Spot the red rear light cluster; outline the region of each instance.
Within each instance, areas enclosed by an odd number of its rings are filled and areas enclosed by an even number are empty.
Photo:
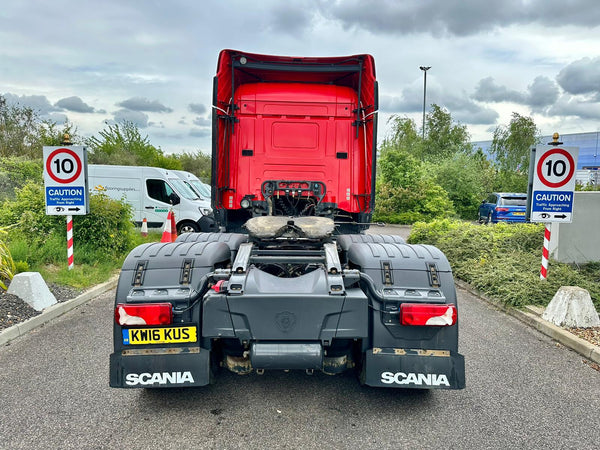
[[[497,207],[494,209],[498,212],[508,212],[509,210],[509,208],[501,207]]]
[[[120,325],[164,325],[171,324],[173,316],[171,303],[153,303],[151,304],[117,304],[115,311],[115,320]]]
[[[457,310],[455,304],[429,304],[403,303],[400,308],[400,320],[402,325],[415,326],[451,326],[457,323]]]

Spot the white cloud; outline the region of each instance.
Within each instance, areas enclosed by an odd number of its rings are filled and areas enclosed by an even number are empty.
[[[499,2],[430,0],[424,1],[360,0],[299,0],[293,3],[270,0],[250,3],[244,0],[194,2],[130,2],[107,0],[98,5],[72,0],[57,0],[53,2],[4,2],[0,30],[0,85],[7,96],[37,110],[46,117],[63,111],[83,135],[97,134],[102,128],[97,116],[118,107],[113,120],[131,120],[146,128],[151,142],[167,151],[186,149],[210,149],[210,111],[214,74],[220,49],[231,48],[259,53],[316,56],[370,53],[375,56],[382,114],[408,115],[420,123],[423,97],[423,75],[418,66],[431,65],[427,80],[427,104],[438,103],[468,127],[475,140],[490,138],[490,127],[509,119],[511,110],[533,115],[544,127],[554,127],[558,122],[577,130],[586,123],[595,130],[594,118],[600,97],[600,39],[600,9],[594,0],[510,0]],[[379,137],[386,134],[385,120],[379,120]],[[548,135],[555,130],[541,130]]]
[[[113,113],[115,123],[116,122],[131,122],[135,124],[140,128],[144,128],[148,127],[148,115],[142,112],[138,111],[134,111],[127,109],[120,109]]]
[[[118,103],[116,105],[134,111],[159,112],[159,113],[166,112],[172,112],[172,109],[162,104],[157,100],[151,101],[145,98],[141,97],[133,97]]]
[[[90,113],[94,112],[94,108],[90,106],[83,102],[82,98],[75,96],[65,98],[61,99],[55,103],[55,106],[65,109],[69,111],[85,113]]]

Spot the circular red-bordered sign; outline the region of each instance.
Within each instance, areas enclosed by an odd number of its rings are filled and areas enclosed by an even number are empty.
[[[575,169],[575,163],[570,153],[563,149],[559,148],[555,148],[545,153],[540,159],[537,164],[537,174],[538,178],[542,184],[551,188],[558,188],[563,186],[569,182],[573,176]],[[551,156],[556,154],[561,155],[568,161],[568,172],[565,178],[560,181],[556,182],[551,181],[546,178],[543,172],[543,167],[546,160]]]
[[[81,160],[77,154],[73,151],[69,149],[65,148],[62,148],[54,150],[47,159],[46,164],[46,169],[48,174],[55,182],[63,184],[68,184],[76,180],[80,176],[82,169],[82,164]],[[65,153],[72,157],[75,162],[75,174],[68,178],[60,178],[54,173],[52,169],[51,164],[55,157],[61,153]]]

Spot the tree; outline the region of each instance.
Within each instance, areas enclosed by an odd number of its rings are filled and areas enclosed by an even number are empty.
[[[379,174],[382,181],[396,187],[409,188],[422,178],[424,174],[422,163],[403,148],[399,148],[388,148],[387,150],[379,160]]]
[[[67,122],[61,127],[53,121],[41,119],[38,113],[31,108],[18,105],[9,104],[5,98],[0,95],[0,157],[20,157],[28,159],[42,159],[42,147],[46,145],[59,145],[65,132],[70,134],[73,142],[79,141],[76,128],[71,124]]]
[[[513,111],[511,120],[508,126],[501,125],[495,128],[490,152],[495,158],[498,170],[494,187],[494,191],[524,192],[527,190],[530,149],[541,141],[540,133],[531,117],[522,116]]]
[[[439,161],[446,158],[449,158],[456,154],[463,153],[468,154],[472,152],[472,146],[470,142],[470,136],[465,125],[454,122],[450,113],[436,104],[431,104],[431,112],[427,113],[426,132],[426,136],[423,145],[423,151],[421,158],[428,161]]]
[[[384,141],[380,149],[379,167],[379,175],[376,190],[376,201],[375,220],[380,220],[396,223],[411,223],[421,220],[448,217],[454,215],[454,210],[446,192],[430,178],[426,176],[423,163],[418,157],[422,148],[422,138],[417,134],[415,123],[410,119],[393,116],[391,120],[393,127],[389,135]]]
[[[511,120],[508,126],[500,125],[494,131],[490,152],[495,158],[500,170],[512,172],[526,172],[528,169],[528,161],[531,148],[540,142],[541,138],[540,134],[532,118],[513,112]]]
[[[110,125],[99,133],[99,137],[94,136],[88,139],[86,143],[90,147],[89,162],[93,164],[102,164],[148,166],[159,167],[170,169],[181,169],[181,163],[175,158],[163,154],[162,150],[150,144],[148,136],[142,137],[137,125],[128,121]]]
[[[42,158],[36,159],[29,159],[22,157],[17,157],[12,156],[0,158],[0,202],[7,199],[13,199],[17,191],[25,185],[29,181],[33,181],[41,185],[43,184],[43,165]]]
[[[173,155],[181,164],[183,169],[194,174],[204,182],[210,182],[212,167],[211,157],[199,151],[192,153],[185,152],[177,155]]]
[[[459,153],[438,163],[430,163],[427,167],[437,184],[444,188],[453,204],[459,217],[468,220],[473,220],[476,216],[480,202],[492,190],[495,174],[494,166],[487,159],[480,150],[471,155]]]
[[[422,154],[422,140],[420,136],[417,132],[416,126],[414,120],[396,115],[392,115],[388,121],[388,124],[391,124],[391,133],[385,138],[380,147],[380,155],[384,157],[388,150],[401,149],[410,155],[418,157]]]

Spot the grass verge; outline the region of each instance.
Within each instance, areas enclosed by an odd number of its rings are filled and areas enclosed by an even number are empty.
[[[130,250],[143,243],[160,241],[161,231],[151,231],[146,238],[137,233],[134,235],[130,247],[124,252],[109,252],[97,249],[91,244],[82,244],[74,243],[74,266],[73,270],[68,270],[67,257],[66,238],[56,236],[52,236],[43,242],[31,242],[21,236],[15,236],[8,244],[12,257],[19,272],[30,271],[39,272],[47,283],[55,283],[85,289],[106,281],[120,270],[124,260]]]

